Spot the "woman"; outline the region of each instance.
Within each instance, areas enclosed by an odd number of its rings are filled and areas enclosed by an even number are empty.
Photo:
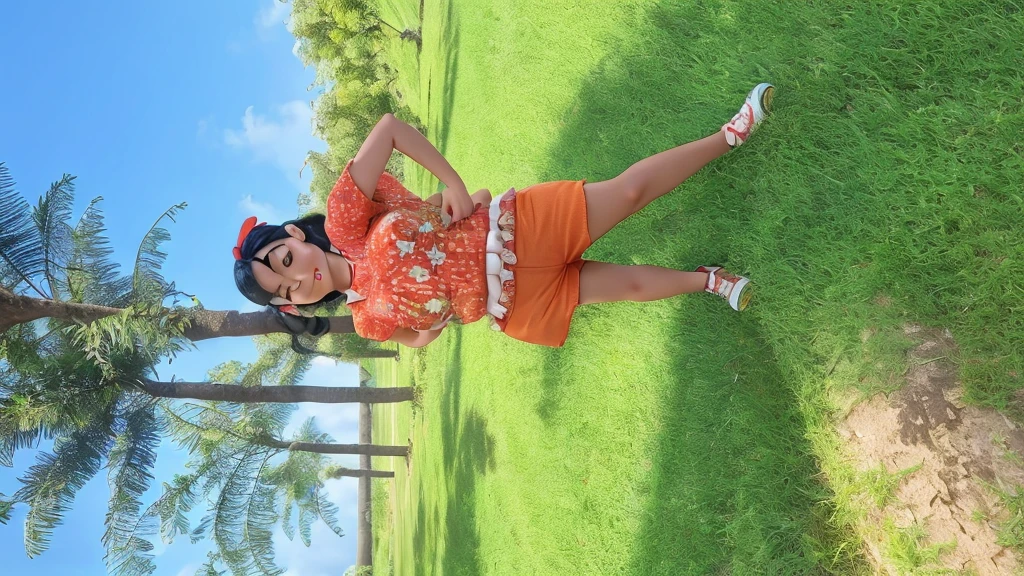
[[[735,310],[744,310],[750,299],[748,279],[708,265],[691,272],[652,266],[628,266],[581,260],[585,249],[620,222],[673,189],[711,161],[745,142],[768,113],[775,88],[764,82],[752,90],[738,113],[715,134],[642,160],[612,180],[600,182],[567,181],[538,184],[520,191],[512,189],[493,201],[486,189],[470,195],[458,174],[422,134],[388,113],[373,129],[353,160],[346,167],[328,198],[326,215],[313,215],[278,226],[256,225],[254,217],[243,223],[234,252],[236,285],[249,300],[297,314],[294,305],[317,305],[343,296],[351,309],[356,332],[363,337],[418,347],[435,340],[449,321],[472,322],[490,314],[494,327],[521,341],[550,346],[563,346],[577,305],[619,301],[648,301],[703,291],[723,296]],[[394,149],[401,151],[433,174],[448,187],[440,194],[422,201],[383,170]]]

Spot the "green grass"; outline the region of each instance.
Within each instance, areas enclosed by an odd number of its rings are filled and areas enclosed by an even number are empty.
[[[873,503],[876,508],[881,509],[892,501],[901,482],[906,478],[921,468],[921,464],[916,465],[890,474],[884,464],[880,462],[878,466],[861,473],[856,490],[867,495]]]
[[[707,296],[581,308],[566,347],[557,351],[521,344],[479,325],[454,328],[421,352],[404,351],[401,363],[378,362],[378,381],[423,386],[422,407],[378,407],[374,428],[380,439],[414,440],[411,474],[398,464],[389,522],[377,516],[376,560],[393,560],[395,574],[853,574],[870,572],[859,554],[857,495],[867,492],[844,460],[832,423],[854,396],[892,390],[901,382],[908,343],[899,327],[909,321],[950,329],[961,346],[956,358],[969,401],[1023,414],[1017,395],[1024,383],[1021,213],[1024,208],[1024,72],[1024,6],[1016,1],[899,3],[667,1],[580,2],[573,0],[428,0],[424,5],[423,51],[396,40],[389,52],[405,103],[469,185],[498,191],[549,180],[611,178],[638,159],[718,130],[755,82],[769,80],[778,86],[775,115],[754,138],[600,240],[586,255],[592,259],[687,268],[719,262],[752,277],[758,290],[751,310],[739,315]],[[887,547],[902,566],[926,565],[939,550],[934,544],[893,530]],[[415,28],[419,2],[381,0],[384,16]],[[407,186],[425,196],[437,189],[436,179],[407,163]]]
[[[939,564],[939,560],[942,554],[955,548],[955,542],[944,542],[925,545],[926,533],[923,527],[916,523],[906,528],[898,528],[890,521],[885,524],[885,529],[888,534],[886,553],[898,575],[912,574],[926,576],[951,576],[961,572],[942,568]]]

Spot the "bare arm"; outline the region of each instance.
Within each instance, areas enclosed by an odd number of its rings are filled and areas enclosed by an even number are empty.
[[[437,338],[441,333],[443,328],[432,330],[419,332],[411,329],[403,328],[397,328],[390,339],[392,341],[413,348],[419,348],[428,344]]]
[[[453,222],[470,215],[473,211],[473,203],[461,178],[448,162],[420,132],[389,113],[384,115],[369,134],[354,159],[350,168],[350,173],[357,187],[372,200],[379,179],[384,170],[393,150],[398,150],[425,168],[447,186],[442,195],[442,211],[451,214]]]
[[[488,189],[481,189],[470,196],[474,203],[474,208],[478,208],[481,206],[489,206],[491,195]],[[441,207],[442,205],[442,193],[437,193],[425,199],[424,201],[434,206]]]

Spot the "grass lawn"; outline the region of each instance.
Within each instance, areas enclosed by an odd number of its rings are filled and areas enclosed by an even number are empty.
[[[950,329],[960,345],[957,361],[969,401],[1024,415],[1019,393],[1024,384],[1024,233],[1024,5],[1015,1],[969,2],[946,0],[913,7],[887,2],[425,0],[422,51],[396,39],[388,52],[402,98],[470,187],[498,191],[550,180],[611,178],[639,159],[715,131],[735,112],[750,86],[765,79],[776,84],[775,114],[755,137],[601,239],[586,255],[591,259],[689,268],[722,263],[756,282],[755,302],[743,315],[706,294],[647,304],[618,304],[581,308],[563,350],[529,346],[488,330],[485,322],[451,329],[423,351],[403,350],[402,362],[376,361],[378,382],[422,387],[423,405],[376,407],[374,429],[376,443],[414,443],[411,464],[397,462],[396,480],[378,484],[375,561],[378,574],[595,574],[867,574],[854,524],[856,483],[839,450],[832,422],[852,396],[894,389],[902,379],[908,345],[899,326],[911,322]],[[383,16],[400,28],[419,26],[419,1],[381,0]],[[406,185],[425,196],[437,190],[434,178],[407,162]]]

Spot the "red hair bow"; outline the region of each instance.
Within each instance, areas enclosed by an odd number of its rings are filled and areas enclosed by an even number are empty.
[[[238,236],[236,245],[232,250],[235,260],[242,260],[241,248],[245,239],[252,230],[256,227],[262,226],[266,224],[265,222],[257,223],[257,217],[253,216],[245,220],[242,225]]]

